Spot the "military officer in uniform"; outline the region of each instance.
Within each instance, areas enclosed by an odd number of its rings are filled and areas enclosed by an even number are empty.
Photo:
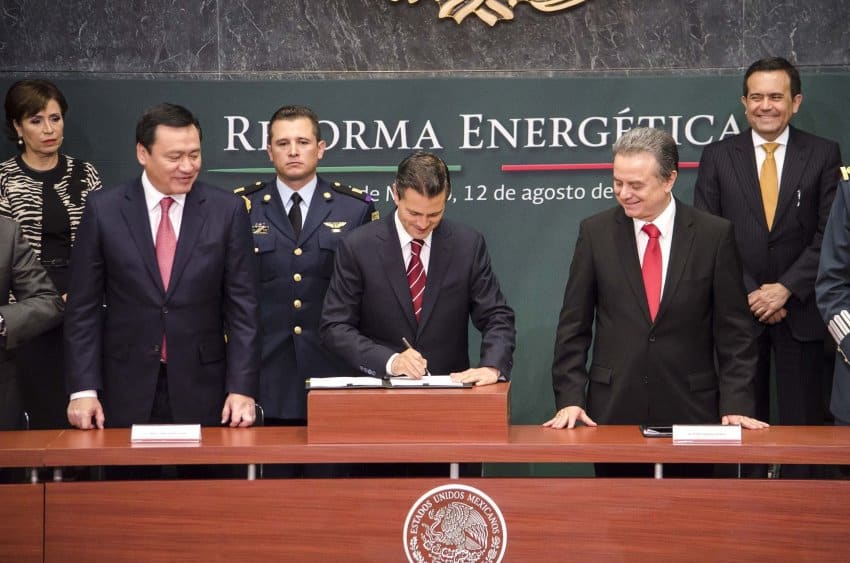
[[[825,229],[821,250],[818,274],[815,289],[817,305],[831,335],[836,342],[838,355],[835,362],[830,407],[836,425],[850,426],[850,337],[850,273],[850,192],[850,167],[841,167],[842,176]]]
[[[345,375],[352,371],[319,343],[318,329],[323,301],[333,271],[334,253],[341,238],[360,225],[378,219],[378,213],[366,191],[337,183],[329,183],[317,175],[317,167],[325,148],[316,114],[306,106],[283,106],[275,112],[269,123],[267,151],[276,171],[276,177],[272,180],[238,188],[233,191],[245,200],[251,220],[255,253],[261,276],[260,308],[261,312],[262,356],[259,402],[264,408],[266,425],[306,425],[306,399],[305,380],[311,377]]]

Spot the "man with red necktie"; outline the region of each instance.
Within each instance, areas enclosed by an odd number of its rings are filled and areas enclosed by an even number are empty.
[[[443,218],[451,189],[448,168],[438,156],[418,151],[401,161],[393,187],[393,197],[398,209],[385,219],[357,229],[339,243],[334,271],[324,304],[320,332],[323,344],[361,373],[379,377],[404,375],[418,379],[426,373],[451,374],[456,381],[485,385],[510,378],[515,340],[514,313],[506,302],[491,266],[483,236],[462,224]],[[470,320],[481,333],[480,359],[477,367],[470,367],[468,351],[468,324]]]
[[[553,428],[573,428],[577,423],[665,425],[680,424],[741,424],[744,428],[757,429],[767,425],[754,418],[753,378],[756,358],[740,264],[731,223],[683,204],[671,195],[678,172],[678,153],[674,138],[659,129],[639,128],[629,131],[614,144],[614,193],[620,205],[582,221],[565,292],[557,333],[552,375],[558,412],[544,425]],[[651,475],[651,468],[628,466],[625,472],[606,472],[607,466],[597,466],[597,474]],[[593,346],[592,363],[586,366],[591,342]]]
[[[70,397],[67,413],[70,424],[83,429],[129,426],[138,423],[194,423],[246,427],[254,423],[259,371],[259,321],[256,274],[246,207],[227,192],[197,181],[201,165],[201,128],[196,118],[184,107],[162,103],[146,111],[136,126],[136,156],[144,171],[139,178],[121,186],[104,190],[89,198],[73,250],[66,316],[66,379]]]

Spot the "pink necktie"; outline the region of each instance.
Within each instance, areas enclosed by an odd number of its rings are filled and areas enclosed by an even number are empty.
[[[156,236],[155,244],[157,261],[159,268],[164,288],[167,290],[171,275],[172,267],[176,249],[176,238],[171,220],[169,216],[169,211],[171,204],[175,201],[170,197],[166,197],[160,200],[161,213],[161,217]],[[161,351],[161,359],[164,363],[167,359],[165,332],[163,335]]]
[[[421,312],[424,292],[426,281],[426,276],[423,265],[420,258],[420,254],[424,241],[419,239],[413,239],[411,242],[411,258],[407,270],[407,277],[410,290],[414,313],[418,323]]]
[[[649,240],[645,250],[642,268],[642,274],[651,320],[655,320],[660,305],[662,273],[662,259],[661,250],[659,242],[660,230],[654,225],[650,223],[643,226],[642,231],[649,235]]]

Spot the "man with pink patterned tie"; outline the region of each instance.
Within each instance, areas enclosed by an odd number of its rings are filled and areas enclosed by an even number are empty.
[[[88,200],[73,252],[66,315],[66,381],[71,396],[67,411],[70,424],[83,429],[127,426],[137,423],[197,423],[208,425],[250,426],[254,421],[259,369],[257,282],[248,217],[244,205],[227,192],[197,181],[201,163],[201,128],[196,118],[182,106],[162,103],[146,111],[136,126],[136,157],[144,169],[141,177],[127,184],[99,192]]]
[[[437,155],[418,151],[400,162],[392,193],[398,209],[383,220],[360,227],[338,244],[334,271],[324,303],[320,332],[323,345],[364,375],[421,377],[427,373],[451,375],[457,381],[486,385],[509,379],[515,342],[514,315],[504,298],[492,269],[483,236],[464,225],[443,218],[451,189],[448,167]],[[478,367],[470,367],[467,330],[470,319],[483,336]]]
[[[614,144],[614,193],[620,205],[581,221],[557,332],[552,375],[558,412],[544,425],[554,428],[572,428],[578,423],[665,425],[719,423],[755,428],[767,426],[752,417],[755,408],[752,382],[755,372],[755,349],[733,228],[729,222],[687,206],[671,195],[678,172],[678,153],[674,138],[659,129],[639,128],[629,131]],[[593,346],[592,362],[588,370],[587,362],[591,341]]]

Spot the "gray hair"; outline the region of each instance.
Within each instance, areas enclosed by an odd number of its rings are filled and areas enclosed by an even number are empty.
[[[662,180],[668,180],[674,171],[678,171],[679,158],[676,142],[670,134],[663,130],[652,128],[635,128],[627,132],[613,144],[613,155],[641,153],[649,153],[654,156],[659,168],[658,175]]]

